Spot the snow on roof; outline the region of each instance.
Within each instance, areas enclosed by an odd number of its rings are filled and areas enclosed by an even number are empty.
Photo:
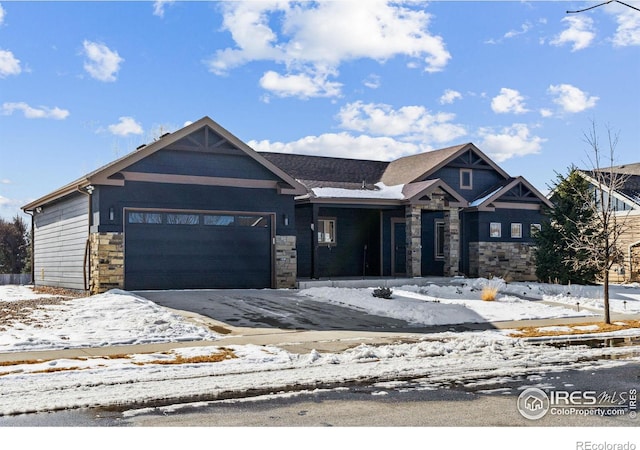
[[[375,189],[351,189],[328,187],[312,188],[313,195],[317,198],[357,198],[380,199],[404,200],[405,196],[402,192],[404,185],[387,186],[381,182],[375,183]]]
[[[471,207],[475,207],[479,206],[485,202],[487,200],[493,196],[503,188],[505,186],[501,186],[496,189],[487,195],[481,198],[475,200],[468,205]]]

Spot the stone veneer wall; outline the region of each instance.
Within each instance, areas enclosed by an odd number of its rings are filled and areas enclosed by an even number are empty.
[[[122,289],[124,286],[124,258],[123,233],[90,233],[90,281],[89,290],[92,295],[104,292],[111,289],[117,288]]]
[[[471,242],[469,245],[469,276],[489,277],[493,276],[500,277],[514,281],[529,281],[536,280],[535,269],[536,268],[532,250],[533,246],[527,243],[509,242]]]
[[[444,222],[445,226],[444,233],[444,253],[445,257],[444,272],[444,276],[453,276],[458,275],[459,271],[460,253],[460,228],[459,211],[456,209],[452,209],[444,212]]]
[[[275,254],[275,266],[276,288],[296,288],[297,268],[297,261],[296,240],[296,236],[276,236]]]

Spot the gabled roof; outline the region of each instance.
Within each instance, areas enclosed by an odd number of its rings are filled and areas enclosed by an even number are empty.
[[[378,182],[389,163],[384,161],[362,160],[292,154],[261,152],[262,156],[301,182],[309,189],[322,187],[349,188],[356,189],[361,188],[363,184],[367,187]]]
[[[622,187],[615,191],[615,195],[621,200],[628,204],[635,209],[640,209],[640,163],[628,164],[610,167],[611,168],[603,168],[597,171],[589,170],[578,170],[578,172],[584,176],[594,185],[598,183],[595,172],[599,172],[607,177],[610,173],[619,175],[623,175],[622,180],[623,184]]]
[[[512,198],[508,198],[508,194],[513,193],[513,191],[518,190],[519,194],[518,202],[523,204],[530,203],[535,204],[542,203],[551,208],[553,204],[540,192],[524,178],[521,176],[513,178],[509,178],[503,182],[499,183],[486,191],[473,201],[469,203],[470,207],[480,210],[490,211],[500,206],[505,208],[509,204],[514,205]]]
[[[150,144],[141,146],[134,151],[60,188],[53,192],[22,207],[24,211],[32,210],[36,207],[58,199],[92,185],[124,185],[124,178],[117,176],[119,172],[160,150],[165,148],[185,138],[191,134],[207,126],[220,136],[227,142],[262,165],[283,181],[287,185],[285,189],[288,193],[299,194],[306,192],[305,188],[291,176],[256,152],[243,142],[210,118],[205,116],[201,119],[172,133],[167,133],[157,140]]]
[[[381,181],[388,185],[405,184],[426,179],[435,172],[461,156],[466,152],[471,151],[477,155],[484,163],[493,169],[506,179],[510,176],[489,158],[472,143],[465,144],[427,152],[401,158],[390,163],[382,177]]]

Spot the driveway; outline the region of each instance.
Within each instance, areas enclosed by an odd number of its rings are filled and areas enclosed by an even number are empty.
[[[313,300],[297,294],[296,290],[270,290],[230,289],[224,290],[143,291],[136,291],[135,294],[150,300],[162,306],[197,313],[235,327],[274,328],[289,330],[343,330],[362,331],[417,332],[421,330],[401,320],[368,314],[364,312]]]

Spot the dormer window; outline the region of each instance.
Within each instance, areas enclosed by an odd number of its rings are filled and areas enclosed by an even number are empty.
[[[473,189],[473,174],[472,169],[460,169],[460,188],[462,189],[466,189],[468,190]]]

